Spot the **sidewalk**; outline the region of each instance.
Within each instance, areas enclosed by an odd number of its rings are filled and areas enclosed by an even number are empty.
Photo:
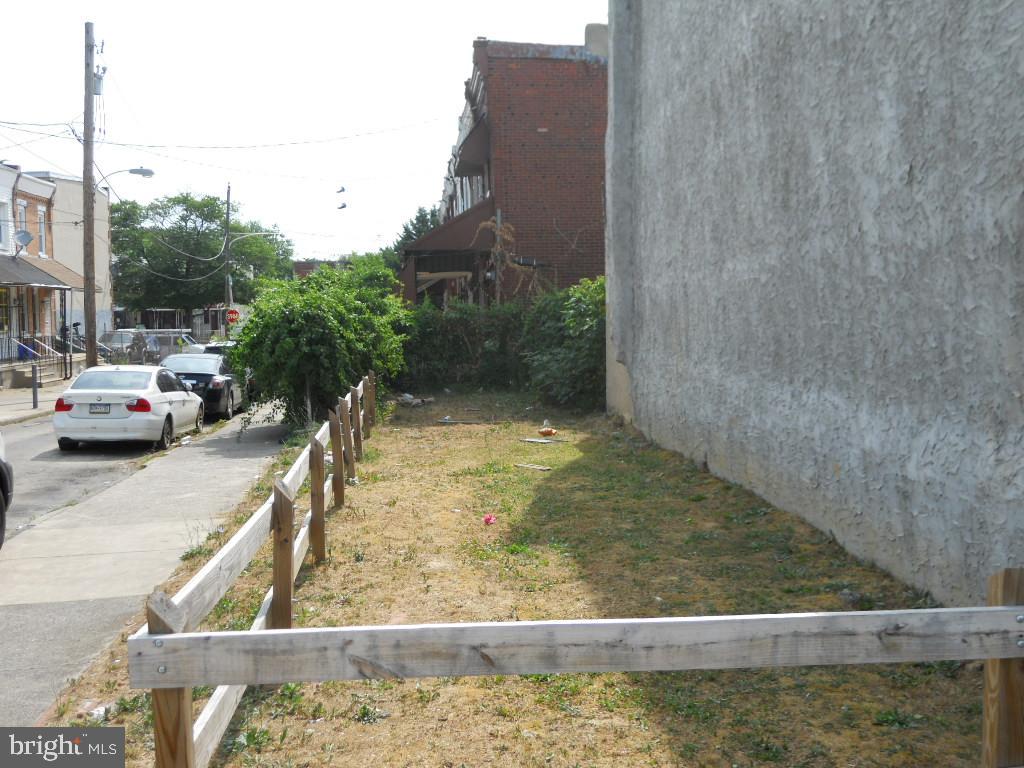
[[[34,519],[32,527],[8,541],[0,552],[0,649],[0,724],[29,726],[52,703],[68,678],[79,674],[143,604],[146,596],[175,570],[184,551],[200,543],[243,498],[254,481],[278,453],[285,428],[274,425],[252,426],[239,436],[240,418],[217,432],[175,448],[123,480],[86,499]]]
[[[55,401],[68,386],[71,382],[63,380],[39,387],[38,398],[39,405],[38,409],[33,409],[32,388],[24,388],[4,389],[0,390],[0,426],[16,423],[52,414]]]

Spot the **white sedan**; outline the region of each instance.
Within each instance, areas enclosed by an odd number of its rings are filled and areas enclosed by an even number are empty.
[[[122,441],[153,441],[158,449],[166,449],[177,434],[193,430],[201,431],[204,417],[203,400],[191,391],[171,370],[157,366],[125,365],[95,367],[82,372],[55,403],[53,425],[60,450],[73,450],[79,442]]]

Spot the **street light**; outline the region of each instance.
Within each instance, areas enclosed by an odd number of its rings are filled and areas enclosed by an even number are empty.
[[[95,241],[95,193],[97,188],[110,177],[122,172],[149,178],[154,175],[154,171],[143,167],[114,171],[101,177],[98,183],[93,184],[91,134],[90,129],[86,146],[83,180],[83,261],[86,367],[92,367],[98,364],[96,316]],[[92,107],[90,89],[86,88],[87,112],[91,113]],[[87,40],[91,33],[91,24],[87,24]],[[87,69],[87,83],[90,75]]]
[[[125,169],[114,171],[101,177],[96,186],[100,186],[110,177],[119,173],[127,172],[127,173],[140,176],[144,178],[149,178],[153,177],[155,172],[151,169],[142,167]]]

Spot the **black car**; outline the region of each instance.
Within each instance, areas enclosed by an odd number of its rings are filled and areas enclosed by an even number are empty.
[[[4,442],[1,434],[0,436],[0,546],[2,546],[5,534],[6,514],[13,500],[13,469],[6,459]]]
[[[190,385],[193,392],[203,399],[207,416],[216,414],[229,419],[238,410],[245,407],[247,403],[245,381],[232,373],[228,359],[224,356],[204,353],[170,355],[162,360],[161,365],[171,370],[185,383]]]

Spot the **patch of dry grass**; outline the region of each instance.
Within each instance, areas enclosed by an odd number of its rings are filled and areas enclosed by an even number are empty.
[[[929,599],[848,555],[825,535],[738,487],[720,481],[679,456],[650,446],[599,416],[581,418],[537,407],[516,394],[443,397],[426,409],[401,410],[376,430],[345,507],[328,517],[329,562],[305,569],[295,593],[297,627],[459,621],[658,616],[923,607]],[[981,676],[978,669],[944,663],[715,672],[498,677],[300,684],[249,690],[215,764],[226,766],[476,766],[480,765],[563,766],[681,765],[688,766],[868,766],[975,765],[980,751]],[[123,698],[128,707],[114,718],[128,727],[130,765],[148,765],[152,759],[145,693],[127,691],[121,644],[73,689],[74,697]],[[264,550],[210,617],[211,628],[246,627],[270,582],[269,550]],[[566,443],[540,445],[523,443],[545,416],[559,427]],[[483,423],[444,426],[435,421],[444,415]],[[516,462],[550,465],[550,473],[518,468]],[[481,522],[488,513],[498,517],[494,526]]]

